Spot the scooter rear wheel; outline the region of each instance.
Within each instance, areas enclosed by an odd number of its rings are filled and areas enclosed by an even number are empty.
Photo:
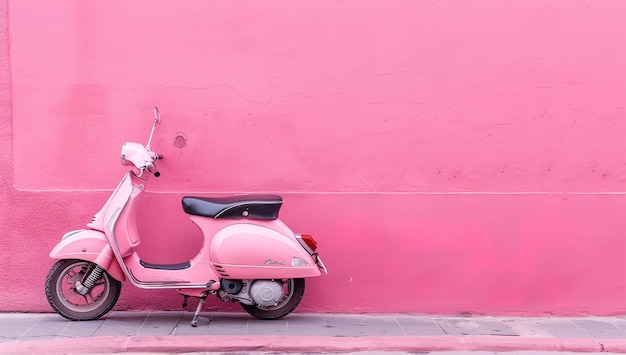
[[[67,259],[59,261],[53,265],[46,280],[46,295],[49,303],[56,312],[65,318],[76,321],[91,320],[97,319],[108,313],[114,306],[119,298],[121,287],[121,282],[113,278],[104,271],[101,277],[96,281],[91,289],[84,295],[79,294],[75,288],[76,281],[82,281],[85,275],[95,264],[82,260]]]
[[[283,280],[283,296],[276,306],[265,307],[258,305],[248,305],[241,303],[242,308],[248,313],[256,318],[268,320],[275,319],[279,319],[291,313],[299,304],[303,296],[305,288],[305,279],[302,278],[292,279]]]

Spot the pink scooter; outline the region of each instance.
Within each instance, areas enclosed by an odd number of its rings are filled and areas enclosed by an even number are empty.
[[[184,197],[182,201],[183,208],[193,222],[201,228],[204,240],[202,248],[192,260],[178,264],[152,264],[141,260],[135,249],[141,242],[137,232],[136,209],[150,176],[159,177],[155,162],[163,157],[149,149],[156,125],[160,123],[160,112],[155,106],[153,125],[147,145],[128,142],[122,146],[121,161],[123,165],[133,167],[125,175],[102,208],[87,225],[88,229],[67,232],[50,253],[52,259],[59,259],[50,270],[46,282],[46,293],[49,303],[57,313],[71,320],[94,320],[106,314],[115,306],[119,296],[122,281],[129,280],[134,286],[145,289],[175,289],[184,296],[184,308],[189,296],[200,298],[191,325],[197,327],[198,315],[208,295],[213,294],[225,301],[239,302],[249,314],[262,319],[279,319],[295,309],[303,296],[306,277],[316,277],[327,271],[316,250],[318,244],[310,235],[294,234],[277,216],[283,200],[280,196],[255,194],[216,198]]]

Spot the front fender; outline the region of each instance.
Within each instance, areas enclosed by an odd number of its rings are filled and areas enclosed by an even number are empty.
[[[92,262],[98,264],[108,272],[110,276],[120,281],[125,281],[126,278],[113,252],[105,234],[102,232],[94,230],[77,230],[66,234],[61,241],[52,250],[49,255],[52,259],[78,259]]]

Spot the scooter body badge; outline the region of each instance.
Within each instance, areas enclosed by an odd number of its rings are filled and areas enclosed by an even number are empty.
[[[283,265],[286,263],[282,260],[274,261],[270,258],[269,258],[263,263],[266,265]]]

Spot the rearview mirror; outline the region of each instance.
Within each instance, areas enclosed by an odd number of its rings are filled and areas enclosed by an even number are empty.
[[[153,112],[154,114],[154,119],[151,131],[150,136],[147,143],[146,148],[149,152],[150,150],[150,146],[151,142],[154,132],[156,125],[160,123],[160,115],[159,110],[157,106],[154,106]]]

